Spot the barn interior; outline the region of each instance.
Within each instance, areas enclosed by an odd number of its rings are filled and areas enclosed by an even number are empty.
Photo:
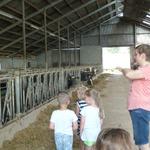
[[[3,128],[16,119],[18,115],[23,116],[34,110],[37,107],[39,107],[48,102],[61,91],[66,90],[76,82],[84,81],[97,74],[103,72],[103,48],[125,47],[129,47],[131,55],[134,47],[143,43],[150,44],[150,0],[0,0],[0,127]],[[106,61],[109,61],[110,57],[106,57]],[[132,55],[129,56],[132,60]]]

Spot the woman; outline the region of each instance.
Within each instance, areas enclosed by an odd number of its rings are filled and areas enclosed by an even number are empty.
[[[126,69],[118,68],[123,74],[123,75],[131,81],[131,87],[128,99],[128,110],[129,110],[132,122],[134,135],[135,144],[139,147],[139,150],[150,150],[149,143],[149,136],[150,132],[149,131],[150,111],[150,45],[144,44],[143,44],[136,47],[134,53],[134,62],[139,66],[136,70],[130,69]]]

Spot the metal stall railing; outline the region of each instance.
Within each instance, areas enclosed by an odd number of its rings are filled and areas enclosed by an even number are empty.
[[[77,79],[79,81],[81,81],[81,71],[86,70],[86,69],[91,67],[96,68],[99,72],[101,71],[101,67],[97,66],[89,66],[83,67],[78,67],[68,68],[62,69],[64,68],[51,69],[47,71],[41,70],[34,70],[25,72],[21,71],[14,71],[16,72],[9,75],[0,77],[0,126],[2,127],[9,123],[17,118],[22,116],[47,102],[48,102],[61,91],[67,90],[68,88],[68,76],[70,75]]]
[[[0,78],[0,126],[5,123],[14,118],[15,118],[16,110],[15,102],[16,103],[14,92],[15,94],[14,87],[15,83],[13,82],[15,82],[14,78],[6,76],[4,76]]]

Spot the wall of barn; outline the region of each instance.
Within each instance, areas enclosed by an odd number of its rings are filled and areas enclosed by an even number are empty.
[[[99,32],[99,28],[96,28],[90,32],[87,33],[82,35],[81,38],[80,56],[80,63],[83,65],[96,65],[94,64],[101,65],[102,63],[102,49],[100,45],[100,39]]]
[[[80,59],[79,61],[80,56],[80,52],[79,49],[77,50],[62,50],[62,65],[65,66],[71,65],[72,66],[79,65],[80,63]],[[0,70],[12,69],[24,68],[24,62],[23,58],[17,58],[13,57],[15,58],[0,58]],[[27,61],[27,68],[45,68],[45,54],[44,52],[34,58],[28,58]],[[59,61],[59,51],[57,50],[49,50],[47,53],[47,59],[48,67],[58,67]]]
[[[65,66],[72,65],[70,66],[79,65],[80,61],[79,63],[79,59],[80,55],[79,50],[61,50],[61,56],[62,62],[62,66]],[[59,65],[59,51],[57,50],[49,50],[47,54],[47,57],[48,67],[58,67]],[[37,58],[39,60],[37,61],[38,63],[38,67],[45,67],[45,53],[40,54]]]
[[[79,54],[79,50],[73,51],[75,50],[62,50],[62,55],[61,53],[62,57],[61,56],[62,60],[62,65],[65,66],[72,65],[70,66],[79,65],[79,56],[80,58]],[[52,53],[52,63],[54,67],[57,67],[59,63],[59,51],[58,50],[54,50]]]
[[[105,24],[95,28],[94,30],[90,31],[85,34],[82,35],[82,46],[93,45],[104,47],[121,46],[130,46],[134,45],[135,39],[134,40],[134,35],[135,27],[133,25],[125,23],[114,23],[116,24],[110,23],[112,24]]]
[[[81,46],[80,51],[80,61],[81,65],[101,65],[102,63],[102,50],[100,46],[88,45],[90,46]]]
[[[0,58],[0,69],[2,70],[9,69],[24,68],[24,62],[23,58],[17,58],[13,57],[15,58]],[[36,58],[31,58],[33,59],[29,58],[27,60],[27,68],[33,68],[37,67],[37,62]]]
[[[144,43],[150,44],[150,30],[147,29],[141,26],[135,26],[135,25],[123,22],[120,22],[116,23],[104,24],[100,26],[95,28],[94,30],[90,31],[85,34],[82,35],[82,39],[81,40],[82,46],[93,45],[97,46],[98,45],[102,47],[106,47],[121,46],[134,46],[139,44]]]
[[[145,28],[140,27],[136,27],[136,44],[138,45],[142,43],[149,44],[150,44],[150,30],[148,30]]]
[[[42,53],[41,54],[37,56],[37,67],[40,68],[44,68],[45,66],[45,53],[44,52]],[[47,63],[50,68],[52,65],[52,52],[53,51],[49,50],[47,52]]]
[[[100,42],[102,47],[106,47],[121,46],[133,46],[135,44],[134,33],[135,27],[133,25],[125,23],[119,23],[115,24],[112,24],[102,25],[100,29]]]
[[[94,64],[101,63],[102,57],[101,53],[102,47],[115,47],[120,46],[118,47],[125,46],[131,47],[131,51],[137,45],[144,43],[150,44],[150,30],[147,30],[146,28],[139,26],[135,26],[135,25],[123,22],[114,23],[112,22],[106,24],[100,25],[94,29],[90,30],[82,35],[81,38],[80,58],[81,65],[82,64]]]

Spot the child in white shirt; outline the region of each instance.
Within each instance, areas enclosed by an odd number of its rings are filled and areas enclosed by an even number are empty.
[[[85,96],[86,102],[90,105],[85,107],[84,107],[81,112],[81,117],[80,132],[81,138],[84,143],[84,150],[93,150],[95,146],[96,141],[99,133],[101,130],[101,126],[102,122],[101,118],[100,109],[99,102],[100,104],[100,93],[97,91],[93,89],[90,89],[85,92]]]
[[[73,140],[73,130],[77,129],[77,117],[73,111],[69,109],[67,109],[67,105],[68,106],[70,102],[70,98],[68,94],[64,93],[60,93],[58,97],[58,100],[60,108],[57,110],[53,111],[51,116],[50,121],[49,127],[50,129],[54,129],[55,142],[56,148],[58,150],[72,150]]]

